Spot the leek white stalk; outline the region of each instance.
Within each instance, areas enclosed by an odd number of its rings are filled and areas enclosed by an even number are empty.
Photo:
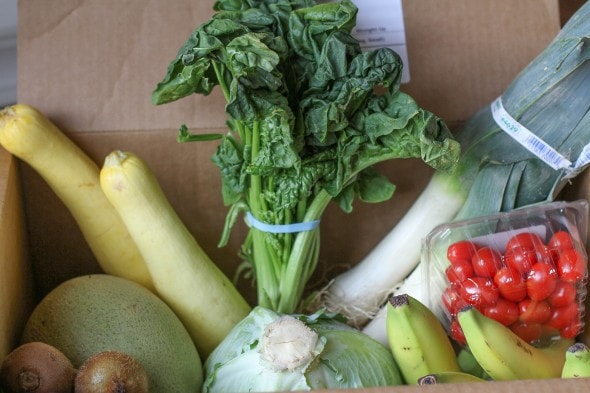
[[[186,327],[202,357],[206,357],[225,337],[234,326],[250,312],[250,307],[232,283],[212,261],[200,246],[176,213],[163,192],[154,174],[144,161],[133,153],[114,151],[106,157],[100,176],[100,183],[105,194],[118,212],[136,243],[144,259],[152,277],[157,294],[169,305]]]
[[[465,201],[466,195],[449,180],[447,173],[436,173],[410,209],[401,220],[360,263],[335,278],[322,295],[326,306],[332,311],[344,313],[352,326],[362,326],[371,319],[391,294],[394,287],[405,279],[417,267],[420,257],[421,241],[434,227],[453,219]]]

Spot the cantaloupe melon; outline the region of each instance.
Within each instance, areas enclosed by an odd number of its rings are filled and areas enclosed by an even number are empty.
[[[73,278],[63,283],[47,294],[35,308],[26,324],[22,342],[40,341],[50,344],[61,350],[77,368],[91,355],[107,350],[117,350],[133,356],[140,361],[149,374],[150,393],[191,393],[200,391],[203,378],[202,363],[197,350],[187,331],[174,313],[161,299],[145,288],[129,280],[105,274],[94,274]]]

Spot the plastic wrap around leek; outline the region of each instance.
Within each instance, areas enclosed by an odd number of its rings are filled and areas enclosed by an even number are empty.
[[[455,135],[462,147],[463,155],[454,173],[436,173],[427,187],[404,217],[369,254],[353,268],[337,277],[323,295],[323,301],[329,309],[343,312],[358,325],[362,325],[373,316],[388,294],[413,271],[412,275],[417,276],[421,271],[415,267],[419,264],[421,241],[436,225],[456,219],[474,217],[517,208],[554,199],[569,179],[578,175],[588,165],[574,166],[577,160],[586,156],[585,147],[590,141],[590,31],[590,2],[579,9],[545,50],[518,74],[500,97],[506,112],[545,144],[537,145],[538,151],[534,153],[523,146],[497,124],[492,113],[492,105],[484,107],[470,118]],[[548,146],[572,166],[555,169],[540,158],[548,152]],[[418,291],[412,295],[420,297],[420,278],[414,276]],[[401,291],[407,291],[402,284]]]

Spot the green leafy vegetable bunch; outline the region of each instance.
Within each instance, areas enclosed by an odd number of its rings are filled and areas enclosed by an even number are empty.
[[[215,3],[213,17],[195,29],[169,65],[166,75],[153,92],[153,104],[163,104],[194,94],[209,95],[217,85],[225,95],[228,131],[225,135],[193,134],[183,125],[178,138],[182,141],[219,139],[219,146],[212,159],[221,172],[223,200],[230,207],[221,245],[225,244],[239,213],[248,213],[250,229],[242,247],[243,259],[253,268],[259,305],[281,313],[291,313],[297,310],[307,282],[317,265],[320,245],[318,226],[291,232],[294,224],[317,222],[332,199],[345,211],[350,213],[354,197],[366,202],[381,202],[392,197],[395,186],[373,168],[375,164],[389,159],[417,157],[436,169],[447,170],[454,166],[461,151],[442,119],[419,107],[413,99],[399,90],[402,62],[397,53],[387,47],[364,52],[352,34],[358,9],[350,0],[317,4],[310,0],[220,0]],[[270,225],[270,229],[261,227],[255,223]]]

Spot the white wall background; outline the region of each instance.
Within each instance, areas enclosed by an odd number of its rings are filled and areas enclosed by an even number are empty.
[[[17,0],[0,0],[0,98],[0,107],[2,107],[16,102],[16,86],[17,52],[16,48],[17,42]]]

